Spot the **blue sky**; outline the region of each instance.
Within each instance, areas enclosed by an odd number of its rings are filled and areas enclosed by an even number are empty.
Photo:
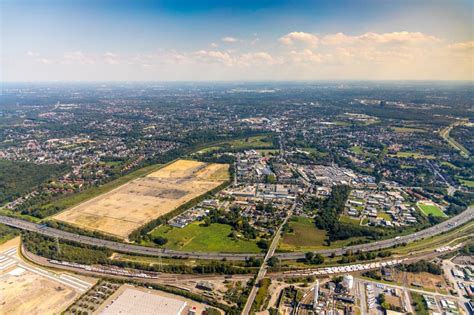
[[[107,0],[85,1],[1,0],[1,81],[95,80],[243,80],[375,79],[473,79],[473,1],[450,0],[410,1],[373,0],[361,1],[149,1]]]

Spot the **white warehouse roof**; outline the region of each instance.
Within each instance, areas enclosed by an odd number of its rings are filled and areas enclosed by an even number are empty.
[[[186,302],[175,299],[164,297],[130,288],[128,288],[106,308],[100,313],[104,315],[121,315],[119,314],[128,315],[164,315],[173,314],[180,315],[186,306]]]

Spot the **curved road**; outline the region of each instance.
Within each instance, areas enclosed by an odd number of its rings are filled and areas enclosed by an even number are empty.
[[[232,260],[244,260],[248,257],[263,257],[263,254],[257,254],[253,253],[245,254],[219,253],[193,252],[187,252],[148,247],[123,243],[80,235],[44,226],[23,220],[4,216],[0,216],[0,223],[20,229],[34,232],[48,236],[95,246],[106,247],[113,250],[128,253],[154,256],[171,257],[179,257],[197,259],[206,259],[219,260],[223,259]],[[363,252],[377,250],[392,247],[393,245],[412,242],[421,238],[426,238],[451,230],[458,226],[468,222],[474,218],[474,207],[471,206],[462,213],[439,224],[412,234],[391,239],[365,244],[350,246],[342,248],[314,251],[328,257],[333,253],[336,255],[342,255],[348,250],[356,251],[360,250]],[[305,252],[292,252],[290,253],[276,253],[275,256],[282,260],[304,258]]]

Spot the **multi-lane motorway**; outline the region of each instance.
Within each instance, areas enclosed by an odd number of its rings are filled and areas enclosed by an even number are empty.
[[[440,223],[436,225],[409,235],[401,236],[376,242],[358,245],[350,246],[342,248],[315,251],[315,253],[319,253],[323,255],[328,256],[333,253],[336,255],[342,255],[348,250],[355,252],[359,250],[363,252],[366,251],[373,251],[392,247],[392,246],[400,244],[407,243],[437,235],[455,228],[474,219],[474,207],[471,206],[460,214]],[[304,253],[298,252],[293,252],[291,253],[279,253],[275,255],[281,260],[304,258]]]
[[[263,254],[245,254],[223,253],[189,252],[178,251],[140,246],[95,238],[76,234],[48,227],[16,218],[0,216],[0,223],[20,229],[35,232],[44,235],[94,246],[105,247],[117,251],[135,254],[168,257],[178,257],[198,259],[206,259],[219,260],[223,259],[232,260],[244,260],[248,257],[252,256],[263,257]],[[455,228],[474,219],[474,207],[471,206],[460,214],[432,227],[408,235],[366,244],[357,245],[336,249],[320,250],[314,252],[327,256],[333,253],[336,255],[342,255],[348,250],[356,251],[360,250],[364,252],[378,250],[391,247],[397,244],[407,243],[424,238],[430,237],[450,230]],[[301,252],[293,252],[291,253],[276,253],[275,256],[282,260],[304,258],[305,253]]]

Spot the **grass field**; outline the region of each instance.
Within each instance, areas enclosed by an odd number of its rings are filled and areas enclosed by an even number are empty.
[[[254,241],[242,239],[236,240],[230,237],[232,230],[230,225],[214,223],[207,227],[202,225],[201,222],[194,222],[183,228],[177,228],[166,225],[161,226],[155,229],[151,234],[153,237],[160,236],[164,237],[169,240],[163,247],[169,249],[191,251],[214,252],[256,253],[261,251]]]
[[[330,247],[326,246],[325,243],[327,232],[323,230],[318,229],[311,218],[303,217],[293,217],[288,224],[294,231],[290,233],[285,233],[281,239],[277,251],[305,251],[326,249],[333,248],[340,248],[346,246],[353,241],[359,240],[361,238],[352,238],[345,240],[336,241],[332,242]],[[344,223],[360,224],[349,218],[350,222],[346,222]]]
[[[257,151],[264,156],[269,156],[273,154],[276,154],[280,151],[277,149],[261,149],[257,150]]]
[[[261,135],[259,136],[255,136],[247,138],[235,140],[228,142],[228,144],[234,149],[254,148],[267,147],[272,147],[273,143],[269,137],[265,135]]]
[[[358,225],[360,224],[360,220],[346,215],[341,215],[339,219],[340,222],[343,223],[353,224]]]
[[[459,178],[458,179],[461,184],[462,185],[469,188],[474,188],[474,180],[470,180]]]
[[[425,155],[421,153],[415,152],[408,152],[398,151],[395,156],[401,158],[405,158],[424,159],[434,159],[436,158],[432,155]]]
[[[395,132],[398,133],[409,133],[422,132],[426,132],[426,130],[418,128],[408,127],[394,127]]]
[[[352,146],[350,149],[352,152],[358,155],[363,155],[364,153],[364,152],[360,146]]]
[[[381,218],[385,220],[391,221],[392,219],[390,215],[384,212],[380,212],[380,210],[377,214],[377,217]]]
[[[328,155],[328,153],[327,152],[323,152],[319,151],[318,150],[314,148],[305,147],[303,148],[299,148],[300,150],[313,154],[317,156],[319,156],[323,157]]]
[[[293,229],[293,233],[285,233],[281,239],[278,249],[283,250],[296,251],[300,250],[304,250],[315,247],[320,247],[324,246],[325,241],[327,232],[323,230],[317,229],[314,223],[313,219],[305,217],[295,217],[291,219],[288,224]]]
[[[433,204],[423,203],[418,203],[417,205],[424,214],[428,216],[428,215],[432,215],[436,217],[446,217],[446,214],[437,206]]]
[[[228,179],[228,164],[211,164],[194,161],[179,160],[143,177],[129,182],[95,198],[89,200],[55,216],[54,218],[80,227],[93,230],[120,237],[125,238],[133,231],[149,221],[167,213],[218,186]]]

